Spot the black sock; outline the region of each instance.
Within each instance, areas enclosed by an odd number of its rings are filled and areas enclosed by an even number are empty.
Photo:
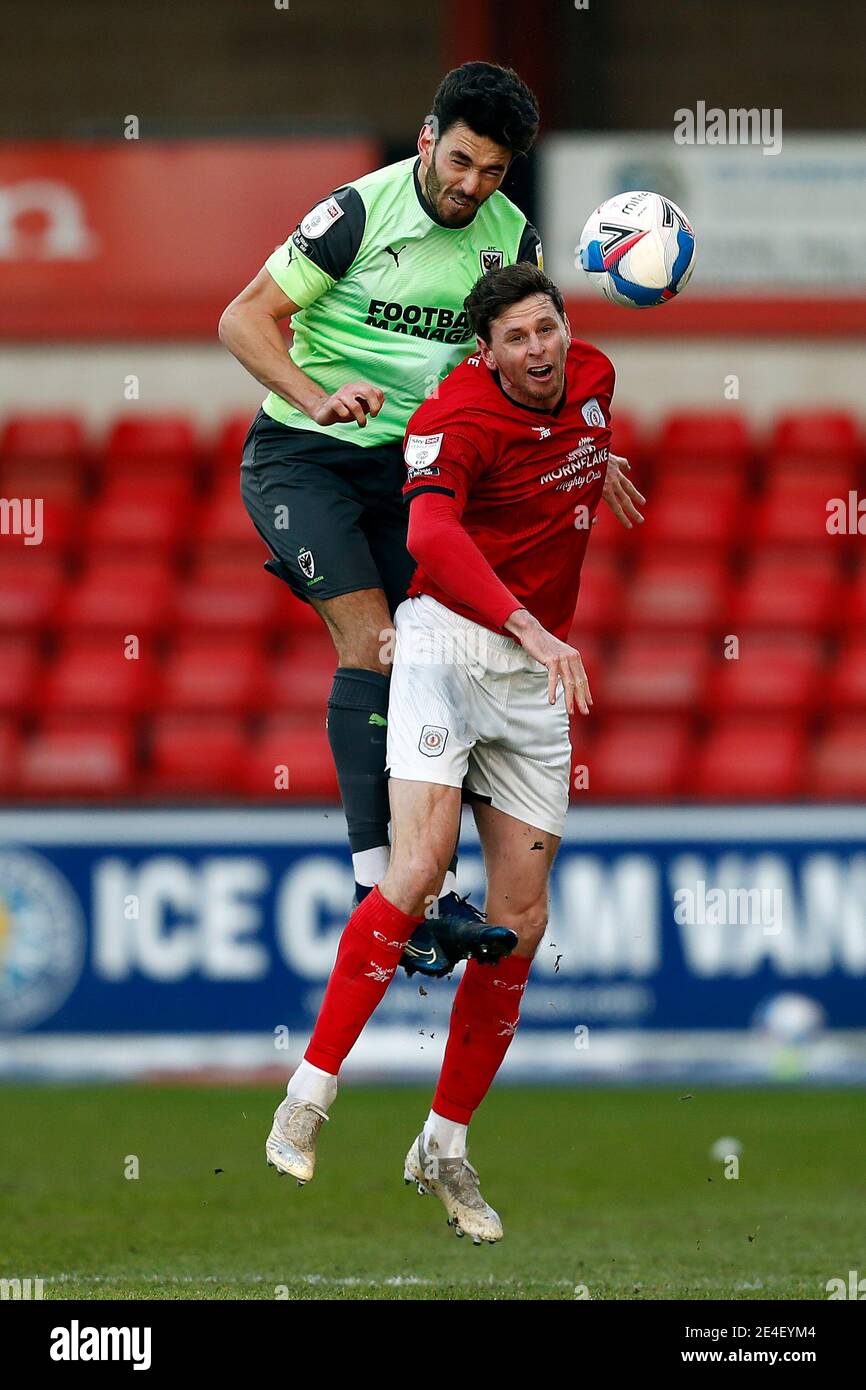
[[[390,817],[387,776],[385,772],[388,698],[390,677],[370,670],[338,667],[336,671],[328,704],[328,736],[336,768],[352,852],[357,853],[388,844],[388,825]]]

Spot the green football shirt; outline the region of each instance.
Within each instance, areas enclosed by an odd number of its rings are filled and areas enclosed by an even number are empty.
[[[481,273],[522,260],[543,264],[538,233],[514,204],[498,190],[484,202],[467,225],[457,228],[445,227],[425,199],[418,178],[419,159],[409,158],[364,176],[339,189],[305,215],[291,237],[266,260],[266,268],[288,298],[299,306],[291,321],[294,337],[290,353],[293,362],[330,394],[351,380],[366,380],[381,388],[386,399],[380,413],[360,429],[355,422],[322,427],[273,391],[263,402],[264,411],[276,421],[364,448],[402,440],[408,418],[437,385],[475,346],[462,303]]]

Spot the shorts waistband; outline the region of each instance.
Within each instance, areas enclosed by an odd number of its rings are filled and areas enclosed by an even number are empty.
[[[432,611],[432,616],[436,617],[445,626],[454,626],[464,630],[482,633],[484,642],[499,650],[515,653],[523,652],[523,647],[517,640],[509,636],[498,633],[484,625],[455,612],[428,594],[420,594],[406,601],[410,603],[422,605],[423,611]]]

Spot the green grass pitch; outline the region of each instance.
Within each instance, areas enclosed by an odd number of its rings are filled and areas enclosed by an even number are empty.
[[[491,1093],[474,1122],[471,1151],[486,1196],[501,1212],[507,1233],[501,1245],[477,1247],[451,1234],[439,1201],[402,1184],[402,1159],[429,1105],[429,1088],[345,1087],[322,1134],[316,1180],[303,1190],[265,1166],[263,1146],[280,1088],[168,1085],[87,1087],[10,1086],[0,1096],[0,1277],[43,1278],[45,1298],[198,1299],[572,1299],[584,1293],[594,1299],[825,1299],[825,1282],[864,1264],[864,1096],[845,1090],[696,1090],[690,1097],[669,1087],[640,1090],[500,1087]],[[739,1179],[727,1179],[709,1148],[721,1136],[735,1136],[742,1144]],[[138,1159],[138,1179],[123,1176],[131,1155]]]

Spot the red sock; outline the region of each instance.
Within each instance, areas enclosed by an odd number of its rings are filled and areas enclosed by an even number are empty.
[[[408,940],[423,917],[411,917],[393,905],[374,887],[352,914],[342,935],[334,965],[305,1059],[321,1069],[335,1075],[387,990]]]
[[[517,1026],[520,1005],[531,965],[531,959],[511,955],[495,966],[469,960],[454,999],[448,1039],[439,1080],[432,1107],[437,1114],[456,1123],[468,1124],[490,1087],[507,1051]]]

